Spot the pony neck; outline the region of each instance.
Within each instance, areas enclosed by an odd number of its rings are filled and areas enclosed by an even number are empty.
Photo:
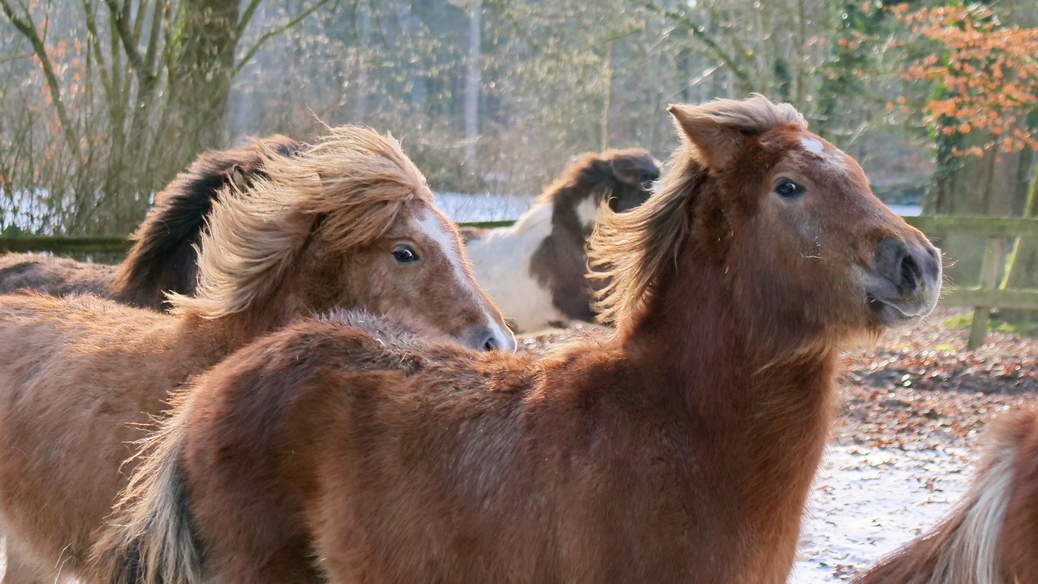
[[[208,345],[219,348],[220,352],[229,353],[251,342],[257,338],[280,328],[290,321],[285,315],[284,307],[274,302],[265,303],[259,302],[241,312],[224,315],[214,318],[210,318],[191,313],[184,315],[184,325],[188,335],[195,337],[204,337],[210,341]]]
[[[831,331],[811,330],[805,319],[775,319],[768,315],[754,315],[755,306],[739,306],[720,269],[701,267],[691,269],[683,265],[684,278],[668,278],[676,274],[673,268],[660,281],[672,283],[651,298],[644,318],[619,335],[633,362],[662,391],[669,392],[676,412],[687,412],[689,433],[708,486],[721,501],[735,501],[743,513],[737,527],[756,550],[779,550],[774,556],[757,560],[779,568],[792,561],[803,508],[812,479],[824,449],[832,418],[839,345],[823,342]],[[759,328],[763,321],[789,330],[770,331]],[[775,341],[759,339],[780,339],[789,343],[778,349]],[[764,553],[751,549],[748,554]]]

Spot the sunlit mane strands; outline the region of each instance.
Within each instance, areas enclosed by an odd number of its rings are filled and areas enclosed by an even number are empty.
[[[323,216],[321,229],[328,233],[341,249],[365,245],[384,234],[408,202],[414,200],[431,206],[434,199],[423,175],[404,153],[399,143],[391,137],[372,132],[359,133],[348,129],[336,128],[308,151],[307,157],[295,159],[279,157],[267,162],[267,172],[272,180],[297,194],[301,212]]]
[[[223,250],[221,254],[204,254],[199,258],[200,286],[193,297],[175,295],[170,298],[177,314],[216,318],[240,312],[280,284],[280,275],[290,267],[299,247],[305,243],[309,225],[299,220],[300,216],[321,219],[317,230],[333,243],[332,250],[343,251],[368,245],[385,234],[410,201],[432,205],[432,195],[421,173],[403,153],[396,141],[373,132],[359,133],[351,129],[338,128],[307,151],[306,156],[284,157],[269,151],[263,168],[269,178],[257,180],[247,196],[235,193],[219,197],[208,218],[210,228],[203,236],[201,246]],[[307,231],[297,232],[285,229],[285,225],[296,225]]]
[[[667,262],[675,260],[679,245],[685,238],[690,205],[695,200],[686,193],[697,190],[711,161],[704,159],[703,148],[683,135],[683,145],[675,152],[670,163],[675,168],[667,177],[675,179],[663,183],[661,192],[651,198],[647,204],[628,213],[608,216],[600,223],[596,235],[590,240],[589,255],[590,264],[596,269],[594,276],[608,282],[599,292],[598,306],[601,321],[615,321],[620,329],[626,329],[653,292],[653,288]],[[705,121],[749,135],[757,135],[782,127],[806,131],[807,125],[801,114],[788,104],[774,104],[761,96],[742,102],[717,101],[699,106],[687,119],[686,125],[700,124]],[[726,156],[726,144],[713,144],[712,152]],[[707,143],[713,140],[727,140],[724,135],[701,137]]]
[[[139,470],[93,552],[96,571],[119,583],[127,570],[159,575],[147,584],[290,582],[318,584],[460,582],[468,584],[572,584],[644,582],[655,584],[781,584],[789,577],[811,479],[822,455],[833,411],[839,351],[858,333],[912,320],[932,310],[940,290],[941,268],[936,248],[876,199],[857,164],[840,169],[805,149],[799,138],[810,137],[793,111],[757,97],[747,102],[725,101],[670,109],[681,133],[696,146],[679,151],[660,195],[622,221],[611,221],[593,245],[597,259],[617,280],[605,298],[620,323],[616,336],[588,338],[557,346],[543,358],[476,353],[436,342],[416,343],[358,318],[306,320],[263,338],[230,356],[194,384],[150,445],[148,473]],[[807,259],[801,251],[823,235],[826,253]],[[640,294],[628,302],[618,290]]]
[[[589,242],[589,264],[594,270],[592,277],[606,282],[598,293],[599,319],[604,322],[615,322],[619,330],[627,330],[639,306],[643,306],[666,261],[676,261],[677,246],[684,240],[687,228],[686,218],[691,200],[686,194],[695,189],[705,170],[693,159],[694,148],[687,145],[675,154],[673,176],[683,177],[683,180],[665,183],[662,190],[640,207],[627,213],[609,216],[599,223],[594,236]]]
[[[135,306],[169,308],[164,293],[169,292],[187,295],[194,295],[197,278],[196,261],[199,243],[215,200],[229,189],[246,190],[265,175],[264,166],[270,159],[297,156],[305,146],[283,135],[273,135],[265,138],[252,140],[245,147],[224,151],[209,151],[202,154],[165,189],[156,196],[155,205],[131,238],[135,242],[111,287],[113,299]]]
[[[63,299],[33,295],[0,297],[0,528],[6,539],[10,580],[47,581],[70,575],[84,582],[93,580],[84,563],[93,539],[137,461],[127,461],[133,444],[166,406],[169,393],[247,343],[311,314],[346,308],[398,314],[416,334],[445,337],[457,351],[513,350],[514,340],[497,310],[468,273],[456,228],[433,206],[424,182],[394,141],[363,128],[343,128],[311,152],[293,158],[269,156],[264,163],[268,176],[244,190],[220,191],[199,249],[198,297],[172,295],[174,310],[169,314],[132,308],[91,296]]]

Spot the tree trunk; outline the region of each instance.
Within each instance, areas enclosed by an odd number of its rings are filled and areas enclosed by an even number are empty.
[[[184,167],[202,150],[221,146],[238,37],[239,3],[222,0],[185,0],[179,20],[175,25],[174,39],[179,49],[169,73],[169,98],[157,136],[152,161],[163,184]]]
[[[482,6],[482,0],[473,0],[470,10],[469,29],[468,64],[466,79],[465,108],[466,159],[468,164],[475,168],[476,147],[479,136],[479,103],[481,83],[481,50],[482,24],[481,20]]]

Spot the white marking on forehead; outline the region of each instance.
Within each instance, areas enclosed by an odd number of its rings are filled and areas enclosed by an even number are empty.
[[[439,244],[445,256],[454,269],[455,275],[460,285],[468,284],[470,292],[475,299],[482,299],[483,297],[474,285],[465,270],[463,262],[458,246],[458,238],[445,227],[444,222],[435,212],[427,211],[418,221],[419,225],[431,240]],[[512,337],[511,333],[503,330],[491,312],[484,306],[485,316],[487,320],[487,324],[492,330],[497,338],[502,342]]]
[[[851,166],[848,162],[848,156],[840,150],[833,147],[828,148],[819,139],[809,136],[800,137],[801,144],[805,150],[821,158],[827,162],[845,172],[850,171]]]
[[[579,204],[576,210],[579,219],[582,225],[588,227],[594,226],[597,222],[599,218],[599,213],[600,207],[596,202],[592,196],[588,196]]]
[[[824,151],[824,146],[820,141],[812,137],[801,137],[801,143],[805,150],[817,155],[822,155]]]

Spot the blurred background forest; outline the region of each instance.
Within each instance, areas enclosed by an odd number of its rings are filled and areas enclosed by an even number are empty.
[[[359,122],[394,134],[439,191],[536,195],[570,159],[583,151],[642,146],[664,160],[677,141],[664,108],[670,103],[746,96],[752,91],[795,104],[818,132],[861,160],[877,193],[890,203],[923,204],[927,212],[1011,215],[1027,214],[1028,189],[1035,183],[1032,131],[1038,126],[1036,62],[1038,0],[1008,0],[975,5],[928,1],[894,5],[873,1],[793,0],[105,0],[0,0],[0,233],[127,234],[140,222],[152,197],[201,150],[239,145],[245,137],[281,133],[304,141],[322,134],[324,126]],[[946,39],[941,30],[987,34],[979,40]],[[969,108],[970,91],[998,99]],[[981,88],[956,85],[956,80],[993,80]]]

